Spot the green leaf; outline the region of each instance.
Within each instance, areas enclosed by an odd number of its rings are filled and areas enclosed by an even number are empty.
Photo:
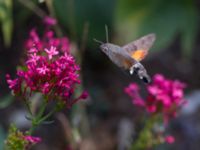
[[[171,0],[167,1],[163,0],[155,0],[151,1],[145,0],[138,1],[134,0],[118,0],[115,18],[116,27],[118,34],[118,41],[122,43],[128,42],[146,34],[154,32],[157,36],[157,40],[153,49],[151,50],[157,51],[160,49],[168,47],[174,40],[178,36],[176,35],[181,35],[181,41],[183,52],[183,54],[188,56],[191,54],[193,46],[197,31],[198,18],[198,14],[197,9],[193,0],[183,0],[185,1],[177,0]]]
[[[0,21],[3,34],[4,42],[4,43],[6,47],[10,46],[12,37],[13,25],[12,10],[12,0],[0,0]]]

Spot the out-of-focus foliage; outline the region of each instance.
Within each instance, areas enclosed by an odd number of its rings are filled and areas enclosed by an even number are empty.
[[[12,37],[13,26],[12,11],[12,2],[13,4],[12,0],[0,0],[0,19],[1,27],[3,35],[4,41],[5,46],[10,46]]]
[[[115,5],[115,0],[94,0],[90,1],[74,0],[54,0],[55,11],[60,23],[66,28],[64,29],[68,29],[72,37],[76,39],[76,37],[82,37],[84,25],[85,23],[89,23],[89,33],[88,37],[90,37],[89,40],[89,44],[94,43],[92,39],[94,38],[103,39],[105,42],[105,31],[104,27],[106,23],[109,26],[111,26],[113,19],[113,12]]]
[[[24,5],[18,0],[17,1],[13,1],[13,4],[15,8],[17,11],[13,13],[16,13],[14,14],[16,19],[18,22],[20,27],[25,28],[27,27],[27,20],[30,19],[31,15],[35,14],[28,8],[24,6],[26,5]],[[38,3],[38,2],[34,0],[30,1],[33,2],[36,6]]]
[[[7,95],[1,98],[0,105],[0,109],[6,108],[7,107],[12,103],[14,99],[12,95],[10,94]]]
[[[157,39],[156,44],[154,49],[155,51],[168,46],[172,43],[177,35],[181,35],[181,44],[183,51],[184,56],[190,56],[194,43],[196,35],[198,28],[198,17],[199,15],[194,0],[155,0],[151,1],[147,0],[139,0],[141,1],[133,0],[118,0],[115,18],[116,27],[119,35],[117,40],[125,40],[127,42],[139,37],[143,35],[154,31],[157,35]]]
[[[28,143],[28,141],[24,140],[24,137],[23,133],[18,130],[14,124],[12,125],[11,125],[9,130],[9,134],[7,138],[5,144],[6,142],[5,150],[25,150],[25,148]]]

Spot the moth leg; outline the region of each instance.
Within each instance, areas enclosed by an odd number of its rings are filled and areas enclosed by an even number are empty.
[[[124,59],[123,62],[123,67],[126,69],[128,69],[132,67],[133,63],[129,60]]]
[[[131,66],[129,71],[131,75],[134,73],[134,66],[135,65]]]
[[[141,68],[140,69],[141,65],[141,64],[137,62],[138,63],[136,63],[130,67],[130,74],[132,75],[134,73],[138,75],[138,71],[139,72]]]

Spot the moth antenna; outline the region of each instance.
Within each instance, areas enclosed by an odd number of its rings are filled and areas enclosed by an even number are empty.
[[[108,30],[108,26],[106,24],[105,26],[106,38],[106,42],[109,43]]]
[[[94,38],[93,40],[98,43],[103,44],[105,44],[103,42]]]

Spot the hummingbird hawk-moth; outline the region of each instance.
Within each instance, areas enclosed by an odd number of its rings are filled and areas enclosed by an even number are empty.
[[[151,33],[153,34],[149,34],[138,39],[123,46],[119,46],[108,42],[108,36],[107,37],[107,42],[105,43],[102,42],[95,39],[94,40],[99,43],[101,44],[100,47],[100,48],[110,59],[113,63],[122,68],[127,69],[128,69],[131,75],[134,73],[135,74],[146,83],[150,83],[151,81],[151,79],[143,65],[139,62],[144,59],[148,53],[148,51],[153,44],[156,38],[155,34]]]

